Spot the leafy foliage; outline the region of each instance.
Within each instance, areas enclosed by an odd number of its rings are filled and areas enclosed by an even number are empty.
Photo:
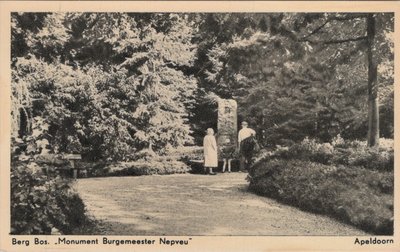
[[[179,160],[198,159],[202,149],[186,149],[182,146],[200,142],[207,127],[217,128],[215,97],[237,99],[239,106],[239,119],[249,121],[263,146],[290,145],[265,154],[255,162],[251,186],[256,190],[305,208],[332,214],[356,225],[380,234],[392,233],[393,191],[393,147],[368,148],[364,142],[354,139],[365,139],[368,128],[368,75],[367,52],[372,50],[378,67],[378,97],[380,104],[381,137],[394,138],[394,13],[367,14],[375,21],[376,32],[373,43],[367,43],[366,13],[195,13],[187,14],[165,13],[59,13],[11,13],[12,123],[12,227],[15,234],[48,234],[54,227],[68,234],[74,224],[79,222],[83,207],[78,197],[71,192],[67,181],[51,174],[45,174],[40,165],[48,171],[54,170],[53,164],[40,161],[39,155],[48,157],[60,153],[81,153],[86,161],[100,161],[101,165],[93,168],[93,174],[134,175],[186,172],[189,168]],[[163,154],[171,156],[171,160],[159,158]],[[363,198],[371,199],[367,206]]]
[[[85,149],[95,142],[99,150],[83,150],[93,158],[131,159],[128,154],[144,148],[149,148],[163,154],[167,145],[181,146],[192,142],[192,135],[199,144],[205,128],[215,127],[216,110],[207,98],[212,92],[223,98],[233,98],[239,101],[239,120],[246,118],[259,133],[260,140],[267,144],[281,144],[301,140],[307,136],[329,141],[339,133],[346,138],[359,139],[366,136],[368,107],[366,91],[367,74],[365,33],[366,29],[365,15],[357,13],[290,13],[248,14],[226,13],[190,14],[122,13],[12,13],[12,44],[13,70],[20,71],[22,59],[33,62],[32,72],[42,72],[40,61],[55,69],[62,68],[66,75],[74,71],[80,74],[72,73],[74,79],[92,78],[81,82],[89,82],[96,97],[91,100],[103,116],[94,116],[92,124],[98,125],[106,121],[107,126],[92,128],[78,122],[92,133],[91,137],[80,137],[71,133],[71,137]],[[374,14],[377,31],[374,47],[378,69],[381,130],[381,136],[393,138],[393,15],[389,13]],[[32,117],[43,109],[38,107],[28,111],[32,106],[29,77],[26,72],[13,80],[13,128],[20,126],[21,115]],[[53,88],[41,83],[48,76],[43,74],[39,87]],[[113,141],[104,135],[110,131]]]
[[[13,13],[14,29],[25,36],[15,36],[13,46],[22,43],[34,45],[21,57],[13,56],[13,69],[14,109],[12,114],[14,119],[14,133],[20,124],[21,111],[27,107],[32,109],[31,113],[25,117],[40,117],[49,124],[50,143],[62,152],[80,152],[86,159],[132,160],[136,151],[146,148],[162,153],[167,145],[177,147],[191,142],[187,110],[193,102],[192,97],[196,84],[194,78],[184,73],[185,69],[193,63],[194,52],[191,43],[192,31],[185,16],[172,14],[157,14],[150,19],[137,15],[118,13],[53,14],[45,15],[41,24],[26,35],[20,21],[29,14]],[[95,53],[102,48],[104,55]]]
[[[393,151],[394,143],[391,139],[381,139],[382,145],[378,148],[369,148],[366,141],[348,141],[338,136],[330,143],[319,143],[313,139],[306,138],[301,142],[288,147],[279,146],[273,151],[264,151],[258,156],[249,172],[250,186],[251,190],[261,194],[276,198],[286,203],[314,212],[332,215],[345,222],[350,223],[375,234],[393,234],[394,155]]]
[[[201,69],[200,82],[205,88],[223,97],[238,99],[240,116],[250,122],[259,132],[260,139],[269,144],[281,144],[300,140],[307,136],[316,137],[324,141],[329,141],[338,134],[351,139],[365,138],[367,131],[368,105],[366,92],[368,72],[367,68],[365,35],[366,29],[366,16],[361,14],[321,13],[287,13],[283,14],[253,14],[245,32],[230,35],[209,44],[206,59],[198,58],[205,69]],[[383,101],[381,108],[381,125],[390,125],[382,127],[381,136],[393,137],[392,102],[393,75],[389,74],[393,66],[393,15],[389,13],[374,14],[377,25],[377,33],[374,48],[378,65],[379,99]],[[235,24],[236,20],[232,20],[230,15],[226,14],[222,20]],[[232,29],[227,28],[223,34],[232,34]]]
[[[250,171],[250,189],[261,194],[276,198],[286,203],[314,212],[332,215],[343,221],[357,226],[375,234],[393,234],[393,194],[394,190],[393,163],[393,140],[378,149],[368,148],[366,142],[356,141],[346,141],[337,136],[332,143],[321,144],[307,138],[300,143],[289,147],[280,147],[273,151],[265,152],[258,157]]]
[[[42,165],[40,166],[34,162],[12,163],[11,182],[11,234],[49,234],[55,229],[59,230],[64,234],[71,234],[77,228],[84,223],[86,219],[83,202],[75,192],[69,187],[69,181],[59,176],[54,177],[44,174],[42,170],[47,168]]]
[[[58,230],[65,234],[70,234],[85,224],[88,220],[85,214],[84,204],[77,194],[71,189],[69,179],[64,178],[56,171],[56,167],[39,162],[39,154],[47,152],[48,148],[48,143],[45,138],[45,131],[46,125],[42,122],[38,122],[34,125],[42,124],[42,127],[33,127],[33,136],[28,137],[23,140],[19,139],[14,139],[12,152],[11,173],[11,234],[50,234],[54,231]]]
[[[389,235],[393,234],[393,173],[383,173],[356,167],[334,166],[321,164],[308,161],[294,160],[272,159],[267,162],[259,163],[254,169],[250,183],[251,190],[261,194],[276,198],[286,203],[314,212],[328,214],[332,215],[344,222],[350,223],[374,234]]]
[[[313,139],[306,138],[299,143],[294,144],[289,147],[279,147],[272,152],[270,151],[264,151],[264,154],[259,155],[255,163],[264,162],[272,158],[279,158],[289,160],[293,159],[306,161],[310,161],[327,165],[344,165],[348,167],[356,166],[372,170],[383,171],[394,171],[394,144],[392,139],[381,139],[381,142],[385,144],[378,148],[368,148],[366,141],[353,141],[345,140],[339,136],[330,143],[320,143]]]
[[[88,176],[98,177],[115,176],[132,176],[155,175],[153,174],[161,175],[174,174],[185,173],[189,171],[189,167],[184,163],[180,161],[168,159],[158,159],[146,160],[143,159],[134,161],[126,162],[120,162],[107,165],[95,166],[88,168]]]

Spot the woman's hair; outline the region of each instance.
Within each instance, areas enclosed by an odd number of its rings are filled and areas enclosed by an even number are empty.
[[[214,134],[214,130],[212,128],[208,128],[207,130],[207,134],[210,133]]]

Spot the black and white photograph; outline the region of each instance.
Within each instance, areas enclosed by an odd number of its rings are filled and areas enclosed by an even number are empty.
[[[349,245],[381,244],[394,245],[394,76],[395,12],[197,12],[137,12],[131,10],[125,12],[105,11],[14,11],[10,13],[10,118],[9,227],[2,226],[18,245],[20,235],[40,237],[56,236],[56,244],[65,245],[89,244],[97,242],[104,245],[145,244],[187,244],[196,237],[272,237],[277,236],[304,237],[358,237]],[[153,241],[134,237],[155,237]],[[169,239],[174,236],[191,238]]]

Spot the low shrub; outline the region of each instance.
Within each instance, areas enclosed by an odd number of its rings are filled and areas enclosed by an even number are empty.
[[[338,141],[337,138],[332,141],[332,145],[334,146],[334,155],[330,163],[335,164],[341,164],[347,166],[360,166],[369,169],[374,170],[389,171],[393,171],[394,167],[394,143],[393,139],[389,139],[381,138],[379,147],[368,147],[366,141],[345,141],[342,139]]]
[[[62,177],[55,173],[45,173],[44,170],[55,170],[53,169],[43,169],[43,165],[39,165],[35,162],[12,162],[11,171],[11,234],[51,234],[52,230],[58,230],[63,234],[71,234],[84,223],[87,219],[83,202],[69,185],[70,180]]]
[[[336,148],[335,154],[331,162],[331,163],[336,164],[341,164],[349,166],[361,166],[368,169],[375,170],[390,171],[394,169],[394,151],[376,148],[370,148],[366,146],[360,146],[355,148]]]
[[[290,154],[291,158],[295,158],[304,160],[308,160],[324,164],[328,164],[335,154],[333,146],[329,143],[319,143],[315,141],[317,140],[305,138],[301,143],[292,145],[288,150]]]
[[[12,138],[11,151],[11,172],[10,176],[11,184],[11,193],[10,197],[11,211],[11,234],[19,234],[32,235],[36,234],[47,235],[54,233],[71,234],[75,232],[75,230],[82,229],[84,224],[90,222],[85,213],[85,208],[83,203],[78,194],[74,192],[70,185],[71,180],[67,177],[61,176],[61,171],[69,170],[69,163],[61,159],[58,154],[49,154],[53,151],[47,139],[46,131],[48,128],[45,122],[41,121],[41,123],[33,125],[33,134],[22,139],[16,138]]]
[[[265,151],[260,154],[256,160],[256,162],[271,158],[292,159],[315,162],[328,165],[334,165],[357,166],[363,167],[367,169],[385,171],[393,171],[394,167],[394,157],[393,140],[385,139],[381,139],[382,145],[377,148],[371,148],[367,146],[366,142],[360,141],[346,141],[340,138],[333,139],[332,143],[318,143],[317,140],[305,138],[302,142],[294,144],[289,147],[284,147],[278,146],[273,152]]]
[[[359,166],[347,167],[340,165],[325,165],[320,163],[303,160],[289,159],[290,160],[280,159],[270,155],[255,163],[250,172],[250,189],[257,193],[268,196],[309,211],[331,215],[345,222],[350,223],[372,233],[384,235],[393,234],[393,171],[387,172],[369,170]]]
[[[112,163],[102,161],[100,162],[80,162],[79,164],[79,168],[86,171],[86,176],[89,177],[97,177],[106,176],[106,175],[108,172],[109,168],[108,168]]]
[[[64,193],[56,198],[58,206],[61,208],[63,213],[65,217],[65,222],[59,223],[58,227],[63,234],[75,234],[76,230],[82,229],[84,225],[90,221],[85,214],[85,206],[82,200],[77,193],[69,187],[64,189],[65,193]]]
[[[181,173],[185,173],[191,171],[191,165],[190,160],[203,160],[203,148],[199,146],[185,146],[187,147],[169,148],[167,152],[163,156],[153,155],[146,155],[134,161],[128,162],[108,163],[86,164],[84,168],[88,170],[88,177],[92,176],[96,177],[101,176],[135,176],[159,174],[159,175]]]
[[[203,158],[203,147],[201,146],[185,146],[183,147],[175,148],[168,151],[167,156],[168,156],[177,160],[185,161],[192,160],[202,160]]]
[[[140,160],[128,162],[122,162],[107,164],[98,164],[91,166],[86,166],[86,169],[88,169],[88,177],[114,176],[133,176],[152,175],[156,174],[161,175],[181,173],[185,173],[189,171],[190,167],[181,161],[174,160],[169,157],[159,157],[152,160]]]

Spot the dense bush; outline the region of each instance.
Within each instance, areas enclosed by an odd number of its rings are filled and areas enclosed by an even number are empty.
[[[183,162],[167,157],[157,157],[151,160],[146,160],[142,159],[140,160],[128,162],[122,162],[106,164],[96,164],[92,166],[86,166],[87,171],[87,176],[91,177],[110,176],[131,176],[152,175],[156,174],[161,175],[168,174],[185,173],[190,170],[189,166]]]
[[[374,167],[370,164],[362,163],[364,166],[333,164],[322,164],[333,162],[325,157],[331,156],[330,151],[318,151],[321,149],[305,145],[303,149],[298,146],[291,148],[280,148],[274,152],[264,152],[256,161],[250,171],[250,189],[260,194],[275,198],[289,204],[314,212],[332,215],[345,222],[350,223],[372,233],[379,234],[393,234],[393,206],[394,176],[393,171],[385,171],[385,169],[368,169]],[[292,149],[299,150],[290,155]]]
[[[63,234],[73,234],[75,230],[80,229],[89,221],[85,214],[85,208],[83,202],[70,186],[70,179],[66,177],[60,176],[59,168],[69,171],[69,166],[67,161],[58,158],[59,155],[49,153],[53,151],[46,138],[48,126],[44,123],[36,120],[32,128],[32,134],[21,139],[17,138],[12,138],[11,161],[11,193],[10,197],[11,211],[11,234],[48,234],[61,232]]]
[[[19,136],[30,131],[30,121],[37,116],[48,123],[49,143],[66,153],[81,153],[84,160],[131,161],[135,159],[133,154],[147,147],[161,154],[167,145],[180,146],[192,142],[188,119],[188,109],[193,103],[192,97],[197,85],[196,79],[186,70],[192,66],[196,50],[191,41],[194,32],[187,15],[169,13],[158,14],[96,13],[52,13],[32,14],[14,12],[11,16],[12,28],[12,114],[12,134],[16,136],[21,125],[20,118],[27,126]],[[115,19],[121,24],[115,27]],[[118,42],[122,37],[124,42]],[[94,53],[100,49],[101,53]]]
[[[393,140],[385,139],[381,139],[382,145],[378,148],[371,148],[367,146],[366,142],[358,141],[345,141],[339,136],[332,141],[332,143],[319,143],[313,139],[305,138],[302,142],[294,144],[289,147],[278,147],[272,152],[264,152],[264,155],[259,155],[257,162],[266,158],[277,157],[275,158],[293,159],[316,162],[323,164],[337,165],[354,166],[359,166],[373,170],[392,171],[394,167],[394,157]]]
[[[301,143],[292,145],[288,150],[292,158],[300,158],[306,160],[314,161],[320,163],[326,164],[330,162],[335,154],[333,146],[329,143],[325,143],[321,144],[316,142],[315,140],[311,140],[306,137]]]
[[[204,151],[202,146],[183,146],[185,147],[176,148],[172,149],[167,152],[167,155],[174,158],[178,160],[203,160],[203,153]]]
[[[257,158],[250,172],[251,176],[250,188],[258,192],[279,199],[285,202],[311,211],[330,214],[371,232],[382,234],[392,233],[393,199],[394,181],[393,172],[394,162],[393,139],[381,139],[381,144],[379,148],[368,148],[366,142],[358,141],[346,141],[338,136],[330,143],[319,143],[315,140],[306,138],[301,142],[288,147],[279,146],[273,151],[263,151]]]
[[[87,221],[85,214],[84,204],[77,194],[73,191],[69,185],[70,180],[57,175],[58,174],[48,173],[46,175],[44,171],[53,170],[45,167],[41,166],[34,162],[13,162],[11,168],[11,234],[49,234],[56,229],[65,234],[71,234],[77,228]]]
[[[336,164],[340,164],[354,166],[361,166],[368,169],[377,170],[392,171],[394,168],[394,143],[393,139],[388,139],[380,138],[380,147],[371,148],[367,146],[367,143],[363,141],[343,141],[333,142],[335,151],[333,159],[332,158],[331,163]]]

